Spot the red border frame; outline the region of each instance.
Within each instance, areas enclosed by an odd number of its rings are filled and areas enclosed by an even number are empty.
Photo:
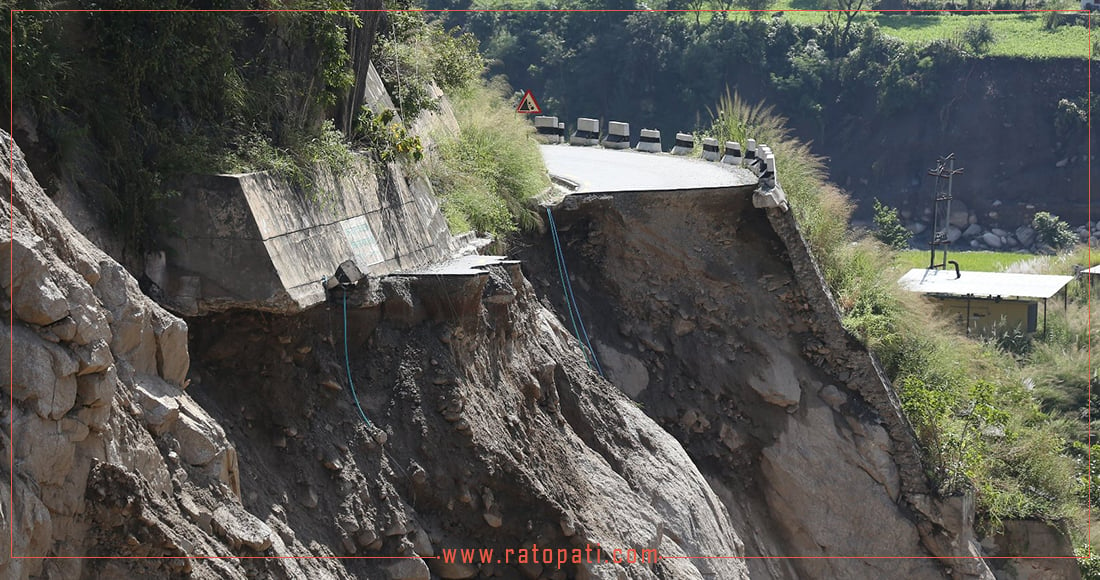
[[[11,82],[8,87],[9,119],[8,127],[14,132],[15,36],[15,14],[22,12],[279,12],[636,12],[650,12],[650,10],[547,9],[375,10],[146,10],[10,9],[8,22],[10,51],[8,65]],[[9,448],[9,480],[8,512],[11,524],[9,531],[9,554],[12,559],[190,559],[298,559],[302,560],[323,559],[346,559],[350,560],[379,559],[388,560],[418,558],[439,560],[439,556],[180,556],[15,556],[14,500],[15,456],[14,442]],[[1092,557],[1092,285],[1091,276],[1086,275],[1088,305],[1088,469],[1088,550],[1085,558]],[[660,559],[768,559],[791,560],[833,559],[931,559],[936,560],[975,559],[971,556],[660,556]],[[1088,201],[1088,220],[1092,222],[1092,15],[1088,14],[1088,27]],[[935,14],[946,12],[1019,13],[1070,12],[1066,10],[1005,10],[857,10],[861,12]],[[9,153],[9,205],[12,209],[9,230],[9,241],[15,241],[15,214],[14,209],[15,137],[10,134],[11,146]],[[982,556],[981,560],[1078,559],[1077,556]],[[14,333],[10,330],[14,325],[14,309],[9,314],[9,377],[14,374]],[[9,416],[8,427],[8,441],[14,441],[14,395],[11,383],[8,389]],[[735,12],[779,12],[775,10],[712,10],[655,10],[651,12]],[[782,12],[834,12],[835,10],[789,10]],[[14,261],[14,245],[10,245],[8,255],[9,264]],[[1092,264],[1092,246],[1088,244],[1088,261]],[[9,269],[9,288],[14,281],[14,273]]]

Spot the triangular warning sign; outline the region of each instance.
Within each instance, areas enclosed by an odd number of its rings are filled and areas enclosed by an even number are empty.
[[[530,114],[537,114],[541,113],[541,109],[537,103],[530,90],[526,90],[516,110],[517,113]]]

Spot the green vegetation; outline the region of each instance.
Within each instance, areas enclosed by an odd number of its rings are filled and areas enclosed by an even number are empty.
[[[896,209],[884,205],[876,197],[873,201],[873,208],[874,214],[873,221],[876,227],[874,237],[881,242],[896,250],[904,250],[908,248],[912,233],[903,226]]]
[[[1032,226],[1036,233],[1036,237],[1039,242],[1056,249],[1064,248],[1076,243],[1077,238],[1067,223],[1059,218],[1047,212],[1037,212],[1034,216]]]
[[[1022,262],[1034,257],[1028,254],[1004,252],[976,251],[962,251],[958,252],[950,252],[949,257],[959,262],[961,269],[970,271],[999,272],[1004,271],[1014,264]],[[902,250],[896,253],[895,262],[898,269],[905,271],[914,268],[927,268],[929,263],[929,250]]]
[[[478,50],[478,41],[473,35],[456,31],[445,31],[440,22],[427,20],[423,14],[409,10],[416,7],[411,0],[386,0],[386,8],[394,11],[387,13],[379,33],[377,52],[373,58],[387,91],[393,98],[403,119],[410,123],[424,110],[435,111],[437,104],[429,89],[429,85],[434,82],[446,92],[461,89],[480,77],[484,69],[484,62]]]
[[[821,162],[786,132],[784,120],[775,116],[770,107],[748,104],[729,93],[719,104],[706,133],[721,140],[741,140],[748,135],[771,145],[776,152],[781,182],[843,315],[845,325],[880,356],[923,448],[929,477],[940,494],[947,495],[973,490],[978,500],[979,526],[990,531],[1006,518],[1035,517],[1070,525],[1078,535],[1083,525],[1086,425],[1080,421],[1089,404],[1082,395],[1087,387],[1083,300],[1078,297],[1065,312],[1050,312],[1050,331],[1039,337],[1013,337],[1011,329],[977,342],[961,335],[917,295],[901,290],[896,281],[909,266],[903,256],[927,256],[921,252],[898,254],[885,245],[867,238],[855,239],[847,226],[851,205],[843,194],[825,182]],[[1030,263],[1033,268],[1066,271],[1083,255]],[[967,268],[979,269],[977,255],[967,253]],[[1023,255],[990,255],[990,259],[1028,259]]]
[[[13,93],[17,109],[35,122],[40,142],[26,148],[34,171],[76,184],[106,209],[109,224],[129,252],[139,253],[153,244],[169,220],[159,209],[162,200],[177,194],[174,184],[189,173],[270,171],[318,202],[328,198],[315,176],[318,169],[339,175],[351,169],[357,147],[382,164],[398,160],[415,162],[423,156],[422,144],[402,125],[437,106],[430,84],[458,92],[482,75],[484,65],[472,35],[450,32],[416,12],[354,13],[345,0],[282,0],[262,8],[324,10],[328,12],[86,12],[82,13],[24,12],[13,14]],[[365,26],[378,30],[375,54],[380,72],[403,115],[363,108],[354,90],[353,64],[364,75],[364,62],[354,63],[349,50],[349,33]],[[80,0],[66,8],[124,10],[130,6]],[[42,0],[6,1],[5,8],[48,9],[54,7]],[[186,8],[173,0],[154,0],[141,6],[147,10]],[[248,0],[229,0],[216,8],[245,10],[261,8]],[[370,47],[357,46],[360,60]]]
[[[535,218],[524,202],[542,192],[550,185],[536,140],[531,139],[532,127],[514,112],[511,102],[515,100],[510,90],[498,83],[493,85],[473,85],[455,94],[453,102],[460,129],[457,134],[439,136],[439,159],[430,164],[428,172],[430,181],[443,200],[443,210],[453,232],[472,230],[491,234],[498,239],[522,227],[534,226]]]
[[[817,27],[839,26],[854,31],[872,22],[886,34],[907,43],[923,45],[936,40],[951,42],[978,55],[1032,58],[1086,58],[1089,52],[1087,20],[1076,12],[1081,4],[1069,0],[1050,2],[994,2],[968,1],[964,7],[976,10],[991,9],[1041,10],[1060,9],[1068,12],[1024,12],[1020,13],[948,12],[947,2],[912,2],[903,8],[899,2],[864,2],[845,0],[652,0],[644,3],[653,10],[706,10],[706,12],[680,13],[677,18],[698,27],[711,26],[723,21],[760,19],[781,12],[783,19],[800,26]],[[534,9],[551,7],[551,3],[544,0],[435,0],[427,2],[428,8]],[[612,8],[612,6],[591,6],[583,0],[567,0],[552,3],[555,8]],[[868,10],[875,7],[883,9],[924,10],[928,12],[873,12]],[[635,8],[635,3],[629,2],[614,8]],[[772,13],[750,13],[743,10],[770,10]],[[716,11],[735,10],[728,13]]]
[[[395,114],[391,109],[378,114],[365,105],[357,118],[352,139],[356,144],[363,146],[372,151],[383,164],[397,159],[419,161],[423,158],[423,147],[419,138],[409,135],[407,130],[394,120]]]
[[[351,162],[343,137],[327,119],[338,102],[345,98],[352,81],[346,44],[348,30],[363,24],[337,0],[301,0],[278,7],[333,9],[331,13],[273,13],[262,16],[243,13],[22,12],[13,14],[13,91],[15,104],[37,121],[40,142],[27,153],[43,175],[65,175],[98,200],[115,231],[130,251],[140,251],[153,241],[164,217],[157,210],[160,200],[173,194],[173,181],[189,173],[265,169],[280,173],[305,190],[313,190],[311,175],[317,163],[339,172]],[[80,0],[68,7],[80,9],[124,9],[129,6]],[[157,0],[141,6],[147,10],[179,8],[173,0]],[[11,8],[51,8],[39,0],[19,0]],[[248,3],[226,7],[247,8]]]

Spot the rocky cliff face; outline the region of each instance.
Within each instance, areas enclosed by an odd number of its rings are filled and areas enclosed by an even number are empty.
[[[560,323],[540,305],[516,265],[469,278],[392,278],[363,284],[348,297],[350,375],[343,370],[343,305],[340,301],[293,317],[239,312],[191,321],[191,357],[188,353],[188,326],[143,296],[124,269],[77,233],[45,196],[15,149],[13,203],[1,205],[14,224],[12,271],[6,293],[13,343],[12,410],[7,414],[15,463],[3,467],[11,476],[12,511],[4,510],[4,527],[15,543],[0,559],[4,578],[196,577],[467,578],[477,576],[548,578],[747,578],[743,559],[677,559],[672,556],[743,554],[743,544],[722,502],[679,444],[617,390],[591,373]],[[436,557],[447,547],[522,548],[532,544],[545,548],[658,549],[665,558],[658,564],[570,563],[561,568],[530,563],[446,564]],[[370,426],[359,419],[345,377],[354,379]],[[61,559],[57,556],[154,556],[149,559]],[[399,559],[335,559],[347,555],[403,556]],[[248,556],[313,556],[304,560]]]
[[[862,346],[841,327],[838,314],[790,214],[751,207],[752,188],[569,196],[555,211],[582,313],[594,315],[587,328],[607,375],[682,443],[731,513],[731,523],[753,556],[866,556],[924,555],[927,559],[893,560],[801,559],[748,561],[752,577],[771,578],[992,578],[982,561],[964,558],[980,554],[971,530],[972,507],[963,498],[941,501],[929,497],[914,437],[879,367]],[[535,262],[551,250],[537,247],[527,258]],[[553,277],[554,267],[546,263],[539,270]],[[554,284],[544,286],[556,300]],[[965,557],[940,562],[933,557]]]

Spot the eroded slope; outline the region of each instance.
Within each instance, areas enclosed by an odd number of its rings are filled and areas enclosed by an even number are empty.
[[[915,443],[894,396],[868,352],[841,328],[838,315],[789,213],[752,208],[750,188],[570,196],[554,210],[574,289],[597,353],[609,377],[683,444],[725,503],[749,554],[771,556],[961,556],[977,554],[964,500],[934,501],[927,493]],[[935,578],[991,576],[978,559],[952,560],[946,566],[929,558],[901,560],[841,559],[748,560],[753,577]],[[538,284],[557,304],[563,304],[546,236],[521,255],[546,276]]]

